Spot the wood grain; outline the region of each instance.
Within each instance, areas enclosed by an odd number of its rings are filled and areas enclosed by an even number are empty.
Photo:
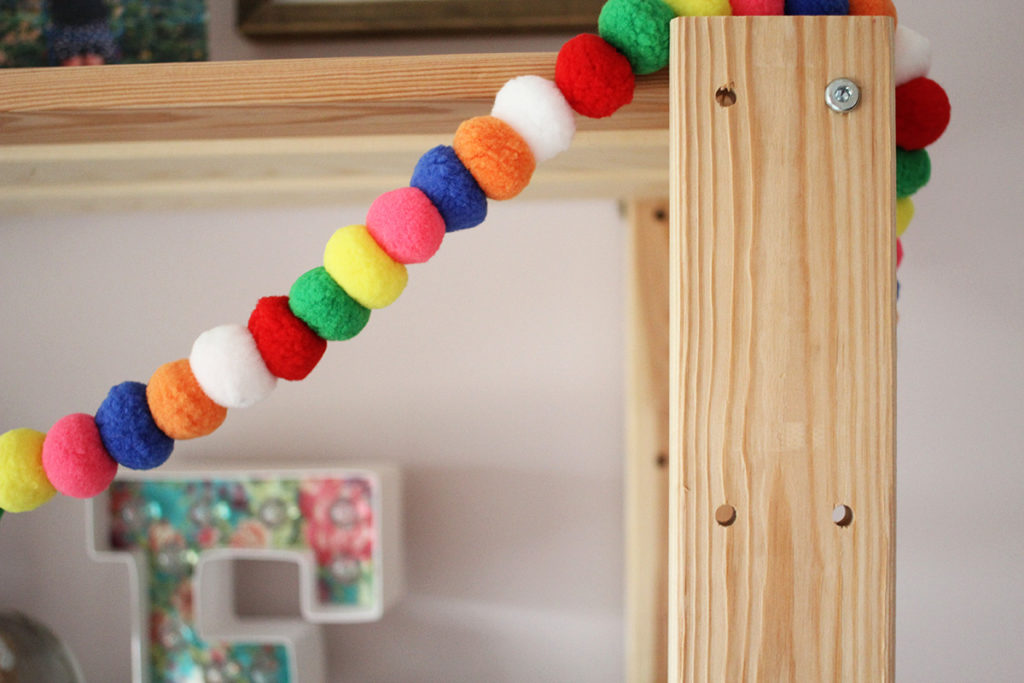
[[[451,133],[465,117],[488,114],[495,94],[508,79],[530,73],[552,79],[556,55],[548,53],[520,53],[400,57],[301,59],[225,62],[99,66],[73,69],[21,69],[0,71],[0,145],[249,138]],[[618,131],[667,129],[667,74],[640,78],[633,102],[608,120],[579,119],[581,130]]]
[[[667,678],[668,616],[668,479],[669,417],[669,203],[667,198],[637,200],[629,203],[628,212],[631,238],[628,337],[629,378],[627,392],[627,446],[625,505],[626,527],[626,622],[627,680],[633,683],[662,683]]]
[[[676,20],[673,33],[672,89],[671,342],[670,583],[670,681],[892,681],[894,672],[894,204],[893,83],[890,19],[867,17],[711,18]],[[825,86],[836,77],[850,77],[862,87],[860,107],[845,115],[830,111],[824,101]],[[832,523],[832,509],[839,503],[853,509],[853,522],[844,528]],[[716,102],[715,91],[730,84],[736,95],[736,104],[724,108]],[[717,524],[714,513],[723,503],[736,507],[731,526]]]
[[[494,96],[507,79],[526,74],[553,77],[554,53],[317,59],[177,64],[121,65],[67,69],[0,70],[0,211],[83,210],[115,203],[126,208],[370,201],[379,193],[406,183],[417,158],[434,144],[448,144],[462,119],[489,113]],[[606,120],[579,119],[577,138],[569,151],[541,167],[526,197],[626,197],[665,193],[668,181],[668,79],[665,73],[639,79],[633,103]]]

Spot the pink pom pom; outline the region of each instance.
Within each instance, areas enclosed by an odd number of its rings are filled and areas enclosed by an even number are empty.
[[[785,0],[730,0],[733,16],[750,15],[784,15],[784,10]]]
[[[77,498],[90,498],[106,490],[114,478],[118,467],[117,462],[111,458],[104,447],[93,416],[78,413],[66,416],[57,421],[47,434],[42,447],[42,463],[48,479],[57,491],[65,495]]]
[[[372,204],[366,217],[366,227],[379,246],[395,261],[402,264],[423,263],[430,259],[440,246],[445,234],[445,223],[440,213],[430,200],[419,188],[405,187],[382,194]]]

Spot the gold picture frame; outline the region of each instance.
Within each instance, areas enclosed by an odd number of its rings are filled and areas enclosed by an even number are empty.
[[[417,33],[467,33],[478,32],[503,33],[596,31],[596,20],[604,0],[326,0],[302,2],[287,0],[238,0],[237,23],[242,33],[251,38],[287,38],[321,36],[387,35]]]

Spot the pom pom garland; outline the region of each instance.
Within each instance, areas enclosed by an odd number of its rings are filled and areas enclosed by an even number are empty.
[[[447,232],[451,232],[474,227],[485,220],[487,212],[487,199],[473,176],[460,160],[451,147],[442,145],[432,149],[422,156],[415,166],[410,185],[419,189],[428,197],[438,210],[445,222]]]
[[[42,462],[42,451],[45,435],[35,430],[20,428],[8,431],[0,436],[0,510],[15,513],[30,511],[49,501],[55,494],[56,490],[47,477]]]
[[[927,76],[930,70],[931,62],[931,50],[930,41],[922,35],[900,24],[896,29],[894,39],[894,82],[897,87],[917,78]]]
[[[943,134],[950,120],[950,103],[944,89],[936,82],[927,78],[921,77],[908,82],[896,88],[895,95],[896,121],[896,144],[906,150],[917,150],[932,144]]]
[[[670,22],[674,17],[673,10],[660,0],[608,0],[601,10],[598,21],[599,35],[627,57],[636,75],[642,75],[658,71],[667,66],[669,57],[669,40]]]
[[[161,365],[152,375],[146,389],[147,402],[152,416],[159,429],[172,439],[183,440],[205,436],[216,430],[226,419],[227,409],[217,404],[205,394],[192,372],[187,358]]]
[[[344,341],[356,336],[366,325],[370,317],[370,310],[357,302],[348,295],[321,266],[308,271],[298,278],[291,288],[288,301],[291,311],[322,339],[329,341]]]
[[[849,15],[849,4],[848,0],[785,0],[785,14],[790,15]]]
[[[731,0],[732,11],[733,15],[783,15],[785,11],[785,0]]]
[[[503,121],[513,128],[528,144],[536,163],[544,162],[569,148],[575,131],[573,111],[555,83],[538,76],[520,76],[509,81],[499,90],[490,115]]]
[[[278,378],[294,381],[303,379],[311,373],[326,351],[327,343],[290,311],[288,296],[276,296],[261,298],[249,318],[248,328],[267,369]]]
[[[124,382],[113,387],[97,411],[94,419],[102,442],[109,455],[119,464],[130,469],[147,470],[160,466],[168,459],[174,449],[174,441],[160,430],[153,418],[147,402],[146,385],[138,382]]]
[[[93,416],[76,412],[57,421],[46,435],[42,448],[42,463],[49,481],[58,492],[74,498],[90,498],[106,490],[115,477],[118,466],[105,449]]]
[[[534,156],[527,142],[507,123],[493,116],[480,116],[464,121],[456,131],[453,146],[456,154],[473,176],[487,197],[496,200],[506,200],[517,196],[529,183],[536,164]]]
[[[726,16],[732,14],[732,10],[729,0],[663,0],[674,12],[678,16]]]
[[[176,440],[208,435],[224,422],[228,407],[248,407],[271,393],[278,379],[300,380],[316,368],[329,340],[351,339],[367,324],[372,309],[389,305],[400,295],[408,281],[406,264],[426,262],[438,251],[446,233],[473,227],[486,219],[488,198],[499,200],[516,196],[526,187],[537,164],[567,149],[575,132],[574,113],[595,118],[608,116],[632,101],[636,76],[663,69],[669,57],[669,22],[674,16],[753,15],[866,15],[898,17],[892,0],[607,0],[597,21],[600,35],[582,34],[565,43],[557,56],[554,83],[535,75],[510,79],[496,95],[490,116],[471,118],[458,127],[452,146],[436,146],[417,161],[409,186],[382,194],[370,207],[365,224],[345,227],[333,234],[324,250],[324,266],[310,270],[293,283],[289,295],[261,298],[245,326],[227,325],[206,331],[195,341],[190,358],[162,365],[145,384],[127,381],[112,388],[94,417],[79,413],[60,419],[47,435],[21,428],[0,435],[0,511],[23,512],[43,504],[57,492],[76,497],[90,497],[106,489],[120,465],[147,470],[167,461]],[[932,168],[925,148],[942,135],[950,120],[950,104],[944,89],[927,78],[931,61],[930,44],[922,35],[897,24],[895,38],[897,175],[896,230],[901,237],[915,214],[911,196],[928,182]],[[896,239],[897,267],[904,258],[902,240]]]
[[[226,408],[243,408],[252,406],[267,397],[276,386],[277,378],[267,369],[251,332],[245,326],[228,323],[203,332],[194,342],[189,359],[189,364],[196,379],[205,394],[216,403]]]
[[[930,158],[926,150],[922,149],[913,151],[907,151],[897,147],[896,154],[896,164],[897,172],[896,177],[897,197],[903,197],[915,194],[920,189],[929,182],[931,171]]]
[[[407,187],[388,192],[378,197],[371,205],[366,218],[366,227],[379,246],[396,262],[404,264],[423,263],[429,260],[440,247],[446,231],[444,219],[427,196],[419,188]]]
[[[570,106],[579,114],[592,118],[601,118],[609,116],[619,109],[632,101],[635,85],[635,78],[629,60],[601,37],[591,34],[581,34],[567,41],[560,50],[556,59],[555,82]]]
[[[394,302],[403,291],[408,279],[407,269],[403,264],[395,262],[375,241],[364,225],[350,225],[335,232],[326,245],[324,253],[324,269],[345,292],[363,306],[370,309],[384,308]]]

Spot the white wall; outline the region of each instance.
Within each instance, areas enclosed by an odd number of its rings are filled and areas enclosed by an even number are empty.
[[[334,344],[314,374],[302,383],[282,384],[269,400],[247,411],[234,411],[214,436],[178,444],[173,457],[180,463],[255,457],[287,466],[311,459],[387,460],[403,465],[407,480],[409,597],[376,626],[330,627],[332,672],[353,680],[487,680],[494,670],[505,680],[520,680],[532,670],[548,680],[567,680],[581,665],[589,668],[588,680],[615,680],[622,667],[621,450],[623,439],[623,228],[611,203],[536,203],[495,207],[487,225],[452,237],[430,265],[412,268],[409,289],[393,307],[374,313],[365,331],[353,341]],[[159,363],[185,356],[196,333],[223,322],[244,322],[258,296],[285,293],[296,276],[317,264],[325,240],[338,226],[362,220],[364,210],[335,207],[285,211],[87,216],[3,221],[0,253],[15,255],[2,270],[4,332],[0,408],[5,424],[47,429],[57,415],[96,409],[110,386],[126,379],[145,381]],[[0,542],[1,600],[57,626],[95,681],[127,680],[126,585],[120,569],[90,563],[85,553],[82,503],[62,499],[31,514],[4,517]],[[116,595],[114,610],[97,597]]]
[[[954,106],[951,127],[932,150],[933,182],[920,193],[917,217],[903,240],[907,253],[900,275],[898,450],[897,663],[901,681],[1020,681],[1024,672],[1024,533],[1024,327],[1024,207],[1020,185],[1024,177],[1024,74],[1024,50],[1020,41],[1024,12],[1018,2],[959,3],[948,0],[901,0],[903,20],[932,39],[935,54],[932,76],[946,87]]]
[[[623,437],[624,229],[611,202],[510,203],[496,206],[484,227],[451,237],[433,263],[413,270],[409,290],[392,308],[376,313],[362,336],[333,348],[306,382],[281,386],[265,404],[235,413],[215,436],[179,445],[175,457],[184,460],[337,456],[397,461],[407,472],[410,596],[378,625],[329,627],[331,674],[357,681],[620,681],[622,666],[621,456]],[[953,124],[933,150],[934,180],[919,196],[917,217],[903,241],[908,255],[900,272],[897,651],[899,681],[1019,681],[1024,667],[1024,495],[1024,239],[1020,185],[1024,172],[1024,83],[1019,35],[1024,11],[1012,0],[994,0],[979,8],[950,0],[900,0],[901,20],[932,38],[936,51],[933,73],[955,102]],[[27,218],[0,216],[0,429],[28,425],[43,430],[64,413],[95,410],[110,385],[126,379],[145,380],[157,364],[186,355],[195,334],[221,322],[243,321],[258,296],[285,292],[294,277],[313,265],[333,228],[362,219],[364,207],[315,207],[298,210]],[[70,642],[93,681],[126,681],[128,661],[125,579],[120,570],[90,563],[85,554],[80,503],[61,499],[30,515],[6,516],[0,524],[0,607],[18,607],[51,624]],[[251,46],[231,36],[228,3],[212,4],[214,57],[227,58],[426,51],[470,51],[494,47],[485,41]],[[512,48],[556,49],[558,39],[515,41]]]

